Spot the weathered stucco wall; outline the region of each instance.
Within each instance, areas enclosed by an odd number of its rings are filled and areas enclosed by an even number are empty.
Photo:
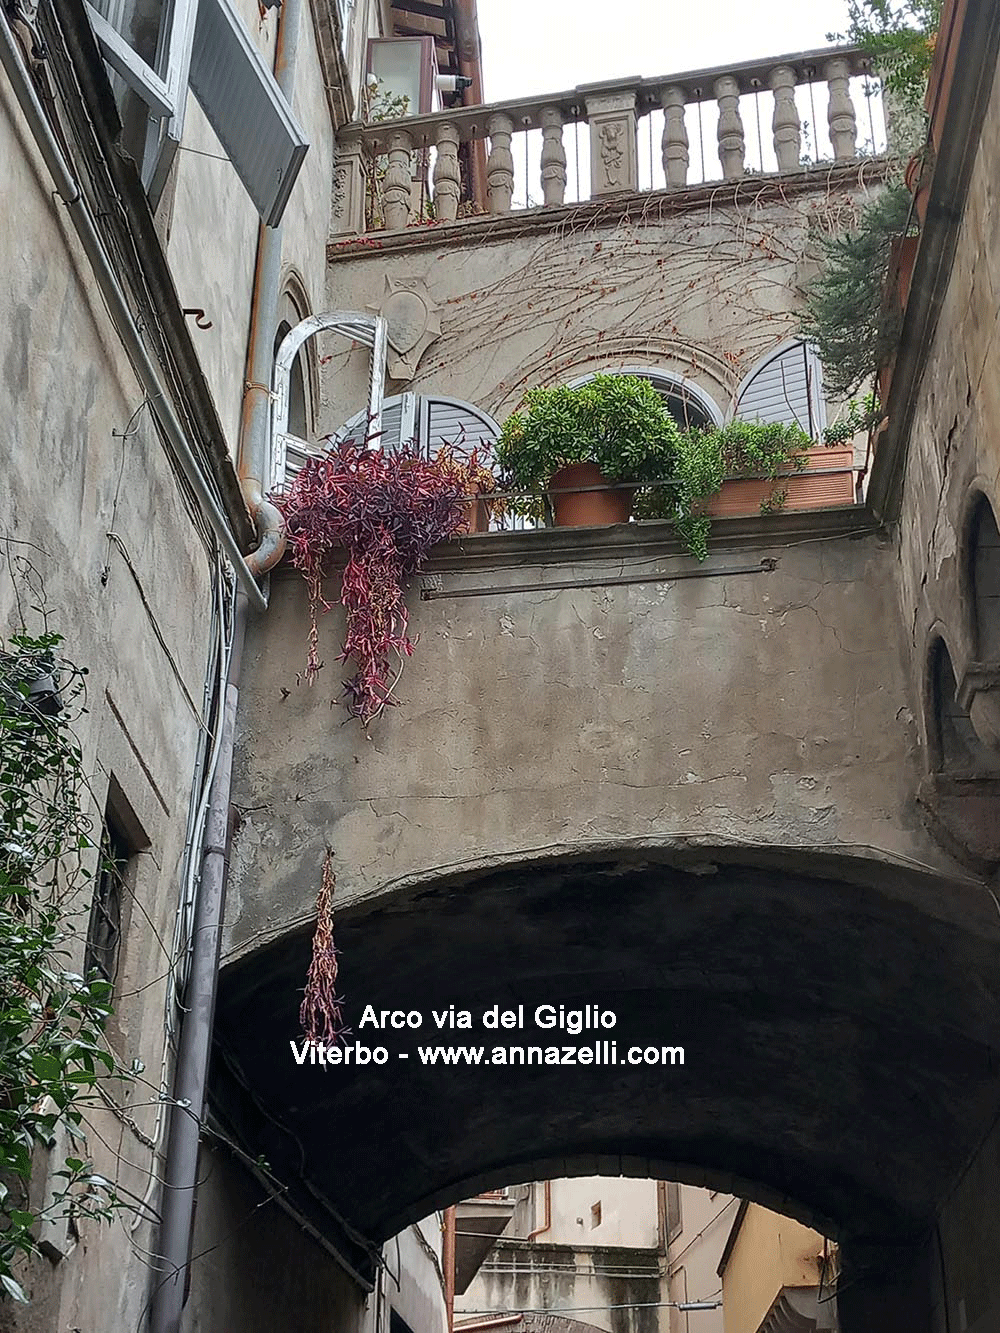
[[[560,1244],[541,1238],[528,1246],[501,1239],[491,1251],[463,1299],[462,1308],[468,1311],[554,1311],[572,1319],[571,1311],[579,1311],[582,1324],[611,1333],[658,1333],[661,1324],[656,1306],[661,1298],[657,1252],[653,1249],[606,1247],[582,1241],[576,1245]]]
[[[748,1207],[726,1265],[722,1281],[726,1333],[756,1333],[783,1288],[813,1288],[818,1287],[823,1240],[817,1233],[791,1218],[783,1217],[752,1203]]]
[[[972,607],[964,560],[967,520],[974,493],[982,490],[1000,515],[1000,341],[997,322],[1000,286],[1000,80],[996,80],[981,136],[958,241],[956,257],[932,347],[920,385],[910,440],[901,520],[898,533],[900,605],[915,692],[919,695],[925,688],[928,645],[934,631],[944,634],[958,680],[975,653],[972,637]]]
[[[1000,82],[996,79],[983,125],[958,239],[955,260],[932,346],[917,394],[898,535],[899,599],[914,694],[927,699],[920,726],[926,744],[933,730],[927,678],[929,644],[939,633],[946,641],[957,681],[980,654],[973,635],[973,602],[967,568],[968,519],[977,494],[985,493],[996,515],[1000,512],[1000,344],[997,321],[1000,285]],[[929,1263],[937,1279],[929,1284],[934,1300],[933,1329],[965,1328],[974,1333],[989,1333],[1000,1325],[1000,1289],[996,1276],[996,1211],[989,1200],[997,1172],[998,1138],[994,1127],[942,1208],[936,1247]],[[934,765],[933,749],[923,749],[925,766]],[[995,804],[991,802],[987,819],[993,824]],[[943,1263],[946,1277],[941,1282],[938,1265]]]
[[[182,306],[203,308],[214,327],[192,332],[231,450],[236,450],[243,396],[253,280],[260,218],[192,93],[188,99],[184,141],[178,155],[176,187],[172,201],[166,197],[161,207],[170,210],[168,256]],[[285,211],[282,241],[283,276],[294,272],[303,285],[312,313],[323,308],[325,280],[325,244],[328,233],[333,154],[333,138],[311,7],[302,8],[293,109],[310,145]],[[261,10],[254,0],[244,0],[236,7],[270,69],[279,9]]]
[[[913,803],[916,772],[909,694],[894,633],[893,556],[872,537],[713,553],[710,577],[678,578],[696,569],[686,557],[659,557],[636,546],[623,558],[585,563],[545,555],[553,531],[525,535],[523,565],[499,569],[491,564],[488,535],[466,544],[480,553],[459,573],[442,574],[442,591],[496,584],[489,595],[424,602],[411,598],[411,630],[420,640],[396,691],[401,707],[387,711],[367,736],[329,701],[340,694],[340,611],[321,620],[321,653],[327,665],[315,687],[299,686],[308,626],[305,592],[296,578],[276,578],[268,618],[250,637],[238,750],[237,800],[245,815],[234,847],[229,904],[229,949],[240,953],[311,918],[324,846],[335,849],[340,904],[451,870],[613,846],[663,846],[685,838],[742,845],[840,849],[865,858],[902,857],[940,866],[943,860],[921,828]],[[612,579],[646,570],[648,584],[517,593],[518,582]],[[726,576],[725,569],[764,558],[777,560],[775,571]]]
[[[723,188],[685,210],[675,210],[659,196],[634,216],[615,222],[593,214],[553,228],[529,220],[495,240],[484,218],[450,228],[446,252],[431,243],[434,229],[426,229],[425,246],[399,245],[372,236],[361,249],[348,243],[332,245],[327,289],[330,308],[362,309],[380,306],[389,283],[423,282],[440,308],[441,338],[426,351],[411,386],[417,393],[433,390],[477,404],[502,421],[528,388],[604,368],[641,365],[690,379],[727,412],[740,381],[765,352],[796,332],[796,292],[815,270],[816,235],[844,226],[867,195],[858,178],[876,188],[878,175],[861,171],[830,186],[775,196],[748,183]],[[323,375],[323,433],[335,430],[366,403],[367,353],[332,342]]]
[[[27,558],[45,583],[38,599],[20,584],[21,610],[37,630],[41,618],[29,608],[38,600],[49,609],[49,628],[65,636],[65,657],[88,669],[86,711],[75,723],[93,796],[92,814],[99,821],[113,776],[150,844],[136,859],[123,908],[126,931],[119,970],[118,1009],[108,1035],[124,1064],[141,1058],[153,1090],[159,1086],[166,962],[163,943],[171,938],[209,645],[211,567],[195,527],[81,252],[4,80],[0,80],[0,158],[5,165],[7,198],[16,202],[16,224],[0,228],[0,391],[4,406],[3,485],[0,489],[0,636],[16,628],[20,614],[8,564]],[[123,1214],[119,1225],[82,1224],[82,1239],[58,1266],[39,1258],[23,1274],[34,1303],[25,1308],[4,1303],[0,1325],[39,1332],[57,1328],[135,1328],[147,1294],[140,1254],[153,1244],[148,1221],[130,1233],[131,1214]],[[86,1111],[87,1146],[97,1170],[141,1199],[155,1166],[148,1142],[156,1132],[155,1093],[140,1082],[131,1092],[115,1081],[107,1089],[116,1102],[128,1101],[124,1117],[97,1108]],[[80,964],[90,901],[83,893],[77,899]]]

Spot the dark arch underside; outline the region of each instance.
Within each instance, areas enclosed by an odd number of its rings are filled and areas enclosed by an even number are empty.
[[[290,1052],[311,943],[303,933],[285,938],[224,971],[219,1002],[215,1094],[235,1132],[249,1127],[278,1176],[305,1177],[356,1233],[377,1243],[434,1207],[483,1188],[525,1179],[603,1172],[675,1178],[732,1189],[831,1231],[869,1237],[902,1237],[923,1228],[995,1114],[999,1102],[996,1048],[1000,1011],[1000,917],[985,891],[889,866],[869,867],[866,883],[830,858],[790,852],[773,867],[726,862],[735,853],[703,852],[685,866],[627,857],[514,866],[479,876],[444,880],[337,916],[336,932],[347,1015],[357,1037],[392,1052],[386,1068],[297,1068]],[[683,1045],[684,1068],[426,1068],[416,1058],[416,1043],[545,1044],[591,1040],[557,1033],[435,1030],[430,1009],[507,1007],[598,1004],[616,1012],[618,1045]],[[420,1033],[359,1031],[357,1022],[366,1003],[380,1009],[420,1009],[426,1017]]]

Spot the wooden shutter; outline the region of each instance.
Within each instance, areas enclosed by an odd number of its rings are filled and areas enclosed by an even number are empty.
[[[743,388],[736,406],[735,416],[746,420],[800,425],[801,429],[816,437],[825,423],[822,403],[819,363],[806,343],[797,343],[782,350],[762,365]]]
[[[194,46],[189,77],[193,91],[265,224],[274,227],[279,223],[309,145],[274,78],[228,0],[199,0]]]

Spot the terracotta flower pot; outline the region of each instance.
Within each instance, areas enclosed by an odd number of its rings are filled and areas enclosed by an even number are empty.
[[[898,236],[891,239],[889,277],[891,282],[894,276],[899,299],[899,309],[905,310],[907,303],[920,240],[920,236]]]
[[[595,463],[578,463],[565,466],[557,471],[550,479],[547,494],[553,508],[555,526],[605,526],[627,522],[631,514],[633,495],[632,488],[594,489],[573,489],[607,487],[609,483]]]
[[[777,492],[787,491],[787,498],[781,508],[787,510],[806,510],[854,503],[855,489],[853,466],[853,447],[818,446],[803,452],[807,461],[805,470],[782,473],[777,481],[753,479],[737,479],[726,481],[719,492],[709,500],[705,511],[713,517],[759,514],[761,503]],[[825,475],[809,475],[814,470],[821,470]],[[844,469],[832,473],[828,469]]]
[[[464,535],[484,533],[489,530],[490,516],[488,503],[482,499],[470,499],[463,504],[464,524],[457,535]]]
[[[923,152],[911,157],[905,172],[905,184],[914,198],[914,209],[922,230],[925,223],[933,169]]]

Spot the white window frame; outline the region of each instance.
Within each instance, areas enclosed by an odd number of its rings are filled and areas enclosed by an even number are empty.
[[[141,167],[142,180],[154,209],[183,133],[189,72],[199,0],[165,0],[166,22],[161,22],[155,69],[140,58],[128,41],[89,0],[83,1],[103,58],[148,107],[151,120]]]
[[[277,227],[309,145],[268,65],[263,60],[231,0],[164,0],[154,67],[141,58],[127,40],[89,0],[83,0],[103,58],[149,109],[149,121],[139,173],[155,210],[184,131],[185,109],[189,90],[194,93],[266,224]],[[234,80],[250,92],[267,124],[272,151],[263,168],[256,144],[248,147],[242,122],[236,123],[227,112],[234,103],[226,96],[227,82]]]

